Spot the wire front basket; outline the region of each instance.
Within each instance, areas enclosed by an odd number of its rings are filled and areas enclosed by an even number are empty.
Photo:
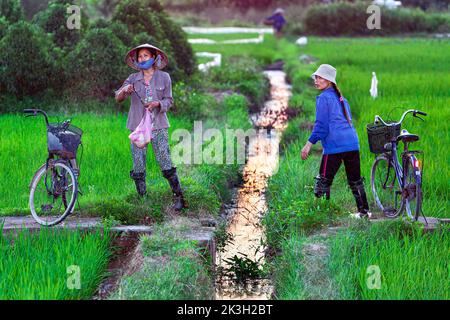
[[[78,148],[81,143],[82,130],[76,126],[70,125],[64,125],[61,123],[50,123],[47,128],[47,138],[48,152],[51,154],[55,154],[63,158],[70,159],[76,158],[76,153]]]
[[[370,151],[373,153],[378,154],[382,153],[386,151],[384,147],[387,143],[391,142],[397,138],[400,134],[401,124],[393,126],[386,126],[383,124],[367,124],[367,131]]]

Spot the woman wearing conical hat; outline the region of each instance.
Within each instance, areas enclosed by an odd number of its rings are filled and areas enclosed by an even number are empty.
[[[167,179],[175,197],[174,209],[178,211],[187,207],[176,170],[172,163],[168,140],[168,127],[170,126],[166,113],[173,103],[172,92],[172,85],[170,75],[162,70],[168,63],[167,55],[160,49],[149,44],[143,44],[130,50],[125,57],[126,64],[138,72],[130,74],[121,87],[115,93],[116,102],[122,102],[127,96],[131,95],[131,103],[127,121],[127,127],[132,133],[141,121],[144,115],[145,108],[152,112],[153,126],[151,145],[163,175]],[[142,196],[146,194],[146,158],[147,148],[140,149],[131,142],[131,150],[133,162],[133,169],[130,173],[130,177],[135,181],[137,192]]]

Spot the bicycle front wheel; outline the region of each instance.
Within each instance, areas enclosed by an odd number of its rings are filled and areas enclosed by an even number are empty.
[[[393,218],[397,217],[400,213],[402,209],[401,190],[397,180],[395,170],[388,155],[382,154],[376,158],[373,164],[371,172],[371,186],[375,201],[377,205],[386,217]]]
[[[402,195],[404,207],[409,218],[416,222],[421,212],[422,204],[422,181],[421,172],[420,168],[419,163],[416,157],[412,155],[408,157],[406,162],[404,186]]]
[[[52,226],[58,224],[68,216],[74,207],[78,191],[78,184],[75,176],[71,168],[64,162],[57,162],[50,162],[47,168],[45,164],[37,171],[30,186],[30,194],[29,203],[32,216],[39,224],[46,226]]]

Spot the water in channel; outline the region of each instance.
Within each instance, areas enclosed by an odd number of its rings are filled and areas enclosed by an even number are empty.
[[[250,274],[257,268],[261,269],[264,264],[265,242],[265,233],[260,221],[267,210],[265,195],[268,178],[277,172],[279,157],[279,144],[282,132],[287,127],[287,118],[286,111],[291,93],[291,87],[286,82],[286,74],[282,71],[264,71],[265,76],[270,80],[270,100],[266,101],[258,113],[251,115],[251,119],[258,134],[250,138],[248,149],[248,159],[243,171],[243,183],[236,192],[232,207],[227,214],[229,222],[227,232],[232,235],[231,242],[228,242],[223,251],[216,254],[217,268],[224,270],[230,270],[230,266],[234,271],[233,275],[227,276],[222,275],[216,284],[216,299],[224,300],[235,299],[263,299],[270,299],[273,291],[273,287],[269,279],[261,278],[245,281],[236,280],[245,273]],[[235,262],[230,264],[230,260]]]

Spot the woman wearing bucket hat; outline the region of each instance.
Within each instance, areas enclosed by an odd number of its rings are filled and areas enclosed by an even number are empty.
[[[334,178],[342,162],[344,163],[348,183],[355,198],[358,210],[358,213],[350,215],[353,217],[360,218],[370,218],[371,214],[369,208],[360,168],[359,142],[357,134],[352,122],[350,107],[347,101],[342,95],[336,83],[336,70],[333,66],[326,64],[322,64],[311,76],[314,80],[315,87],[323,92],[316,99],[316,119],[312,133],[307,142],[301,151],[301,156],[303,160],[307,159],[312,145],[320,140],[323,147],[323,154],[319,174],[315,179],[314,192],[316,197],[322,197],[324,194],[328,200],[330,196],[330,189]]]
[[[151,145],[163,175],[167,179],[175,197],[174,209],[178,211],[187,206],[176,170],[172,164],[168,140],[168,130],[169,124],[166,113],[173,103],[171,78],[168,73],[161,70],[168,64],[167,55],[160,49],[149,44],[143,44],[130,50],[125,57],[126,64],[138,72],[130,74],[121,87],[115,93],[116,102],[121,102],[129,95],[131,95],[131,104],[126,126],[132,133],[141,121],[144,115],[145,107],[152,112],[153,126]],[[133,169],[130,173],[130,177],[135,181],[137,191],[140,196],[146,195],[146,158],[147,148],[141,149],[131,142],[131,149],[133,164]]]

